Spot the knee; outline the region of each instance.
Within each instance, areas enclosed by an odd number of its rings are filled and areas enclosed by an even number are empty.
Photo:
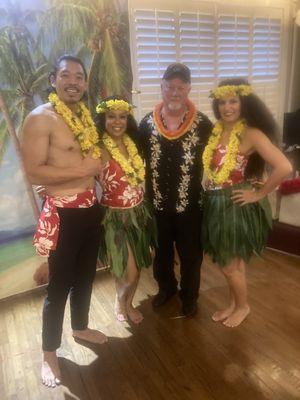
[[[222,268],[222,271],[225,276],[226,277],[230,277],[236,275],[240,275],[244,274],[244,265],[239,261],[235,261],[233,262],[232,262],[228,265]]]
[[[237,269],[231,266],[229,267],[227,266],[222,268],[222,271],[225,277],[229,278],[236,274],[237,273]]]

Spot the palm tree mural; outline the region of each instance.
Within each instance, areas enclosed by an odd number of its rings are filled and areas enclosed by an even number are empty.
[[[32,188],[27,179],[23,166],[17,134],[22,126],[25,117],[35,106],[35,96],[39,97],[41,102],[44,98],[46,93],[44,91],[48,73],[48,65],[42,54],[38,49],[34,39],[26,24],[28,22],[33,23],[36,18],[35,12],[23,12],[18,2],[7,0],[5,3],[6,7],[0,10],[1,14],[5,19],[5,23],[0,30],[0,109],[3,115],[0,121],[0,164],[2,160],[10,137],[14,146],[16,154],[20,164],[29,198],[31,203],[34,215],[38,217],[38,208]]]
[[[47,61],[41,52],[37,47],[36,41],[26,25],[29,21],[31,23],[38,17],[32,12],[23,12],[20,8],[19,3],[6,0],[6,8],[0,9],[0,13],[4,16],[6,24],[0,28],[0,80],[1,84],[0,88],[2,96],[8,108],[8,112],[10,117],[18,133],[25,117],[36,105],[35,98],[40,102],[45,100],[46,94],[45,90],[47,83],[47,79],[49,67]],[[7,122],[4,117],[0,121],[0,163],[3,156],[8,140],[8,132],[5,126]]]
[[[115,0],[67,0],[63,2],[59,0],[51,0],[51,6],[46,12],[41,21],[41,32],[39,36],[39,42],[43,48],[52,48],[49,58],[53,60],[64,51],[68,52],[72,51],[89,63],[88,95],[90,111],[93,111],[99,99],[112,94],[118,94],[131,98],[132,75],[130,61],[130,53],[128,41],[129,36],[128,19],[126,2]]]

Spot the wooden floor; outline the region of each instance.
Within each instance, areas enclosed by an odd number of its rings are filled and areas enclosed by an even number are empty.
[[[59,352],[61,369],[63,373],[63,385],[54,389],[44,388],[40,382],[41,311],[44,293],[36,292],[0,303],[0,400],[45,400],[49,399],[128,400],[258,400],[262,399],[279,400],[300,399],[300,259],[266,251],[263,259],[253,259],[248,271],[249,297],[252,311],[247,320],[238,328],[230,329],[212,321],[210,316],[215,309],[222,306],[226,298],[226,287],[217,269],[206,261],[203,266],[201,290],[199,301],[199,312],[195,318],[178,318],[179,301],[176,297],[157,313],[151,309],[151,296],[157,291],[150,270],[143,272],[137,296],[137,304],[146,318],[138,327],[114,321],[113,312],[114,284],[109,272],[100,272],[97,276],[92,301],[90,325],[102,329],[109,337],[109,342],[103,346],[91,348],[80,345],[72,340],[70,333],[68,308],[66,314],[62,346]]]

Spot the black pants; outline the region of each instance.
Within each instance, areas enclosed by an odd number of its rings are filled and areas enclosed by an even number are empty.
[[[71,326],[75,330],[82,330],[87,328],[92,286],[95,274],[100,235],[101,213],[99,205],[97,204],[89,208],[57,208],[60,220],[59,235],[57,246],[55,251],[51,251],[48,259],[49,267],[49,284],[47,290],[47,296],[45,300],[43,312],[42,346],[44,351],[54,351],[60,346],[65,306],[68,295],[70,293]]]
[[[188,304],[197,301],[200,284],[200,269],[203,257],[201,241],[201,223],[202,215],[200,209],[195,209],[180,213],[172,213],[156,212],[156,216],[158,231],[158,246],[154,261],[154,277],[158,283],[160,291],[170,292],[177,288],[177,281],[174,272],[174,241],[180,260],[180,271],[181,275],[180,288],[180,296],[183,303]]]

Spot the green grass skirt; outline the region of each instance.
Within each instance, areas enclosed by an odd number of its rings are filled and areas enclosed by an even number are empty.
[[[132,250],[138,270],[144,267],[149,267],[152,263],[152,258],[151,249],[155,247],[157,243],[157,232],[155,220],[149,205],[144,202],[133,208],[123,209],[105,208],[105,215],[102,224],[103,230],[101,236],[99,254],[99,258],[102,263],[108,264],[112,273],[119,278],[123,276],[126,269],[128,258],[128,252],[127,243]]]
[[[227,265],[232,258],[241,257],[247,264],[253,254],[259,255],[264,248],[267,240],[268,233],[272,226],[272,216],[270,204],[266,197],[256,203],[252,203],[241,206],[235,203],[231,200],[232,190],[239,189],[251,189],[253,186],[247,183],[242,183],[223,189],[206,191],[205,196],[202,229],[202,236],[204,252],[210,255],[213,261],[217,263],[221,266]]]

